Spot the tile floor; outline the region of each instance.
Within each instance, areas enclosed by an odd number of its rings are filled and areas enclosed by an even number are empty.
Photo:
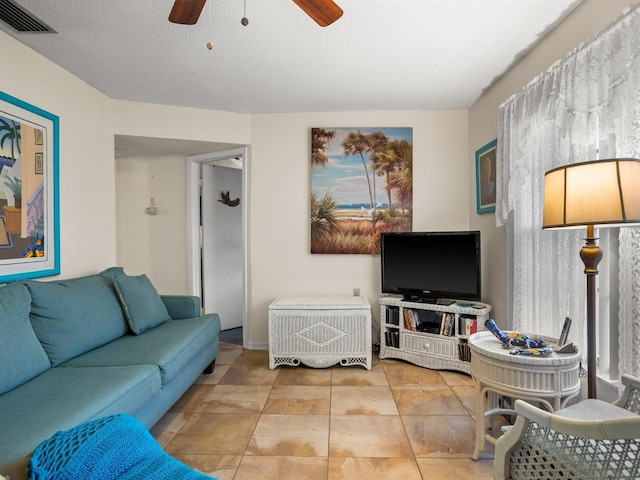
[[[429,479],[482,480],[492,478],[492,457],[486,454],[477,462],[470,458],[474,448],[473,385],[471,378],[463,374],[425,369],[400,361],[374,358],[372,370],[368,371],[361,367],[336,367],[325,369],[282,367],[272,370],[268,369],[268,352],[244,350],[236,345],[221,342],[214,374],[200,378],[151,431],[169,454],[200,471],[222,480],[336,480],[340,479],[353,480],[377,478],[411,480]]]

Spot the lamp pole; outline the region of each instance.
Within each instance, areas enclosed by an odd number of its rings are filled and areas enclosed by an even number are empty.
[[[587,226],[587,234],[585,246],[581,249],[580,256],[585,266],[587,293],[587,372],[588,399],[597,398],[596,385],[597,354],[596,347],[596,276],[598,273],[598,265],[602,257],[602,251],[596,242],[597,238],[594,237],[594,226],[591,224]]]
[[[640,224],[640,196],[637,191],[640,180],[640,159],[629,158],[607,159],[576,163],[552,169],[545,173],[545,185],[543,211],[543,228],[587,227],[586,243],[579,254],[585,266],[584,272],[587,278],[587,303],[586,308],[587,340],[588,398],[596,398],[597,351],[596,346],[596,276],[598,272],[598,266],[603,254],[594,236],[595,226],[607,227]]]

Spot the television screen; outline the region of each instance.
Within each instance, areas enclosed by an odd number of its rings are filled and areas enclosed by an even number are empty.
[[[439,298],[460,299],[475,301],[481,300],[480,241],[480,231],[465,231],[463,232],[419,232],[385,233],[381,234],[381,255],[382,293],[402,294],[406,299],[415,298],[425,301],[434,302]]]

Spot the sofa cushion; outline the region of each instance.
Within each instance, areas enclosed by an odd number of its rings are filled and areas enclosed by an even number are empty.
[[[29,317],[31,305],[31,297],[26,286],[19,284],[11,284],[0,289],[0,350],[0,395],[20,385],[51,367],[50,361],[34,333]]]
[[[144,274],[139,276],[117,275],[113,276],[114,286],[131,331],[136,335],[158,326],[171,319],[167,309],[148,277]]]
[[[149,365],[105,367],[95,368],[56,368],[50,369],[19,387],[0,396],[0,465],[28,454],[42,441],[57,432],[96,418],[117,413],[127,413],[135,415],[149,403],[153,402],[160,392],[160,376],[157,367]]]
[[[73,279],[50,282],[24,281],[32,296],[31,313],[31,320],[34,330],[53,366],[111,341],[127,333],[128,329],[121,306],[113,289],[111,280],[105,276],[95,275]]]
[[[62,365],[63,368],[69,366],[73,367],[115,365],[126,365],[149,364],[156,365],[160,370],[162,385],[166,385],[184,369],[198,353],[205,349],[210,349],[214,351],[217,345],[220,328],[219,318],[217,314],[204,315],[206,316],[179,320],[170,320],[159,326],[140,335],[126,335],[110,343],[69,361]]]

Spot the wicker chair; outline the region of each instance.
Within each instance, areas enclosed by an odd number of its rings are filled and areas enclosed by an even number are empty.
[[[621,397],[612,404],[597,400],[584,400],[572,406],[559,410],[552,414],[520,400],[515,401],[515,409],[518,414],[515,424],[495,443],[494,480],[557,479],[603,480],[640,479],[640,379],[624,375],[622,379],[625,389]]]

